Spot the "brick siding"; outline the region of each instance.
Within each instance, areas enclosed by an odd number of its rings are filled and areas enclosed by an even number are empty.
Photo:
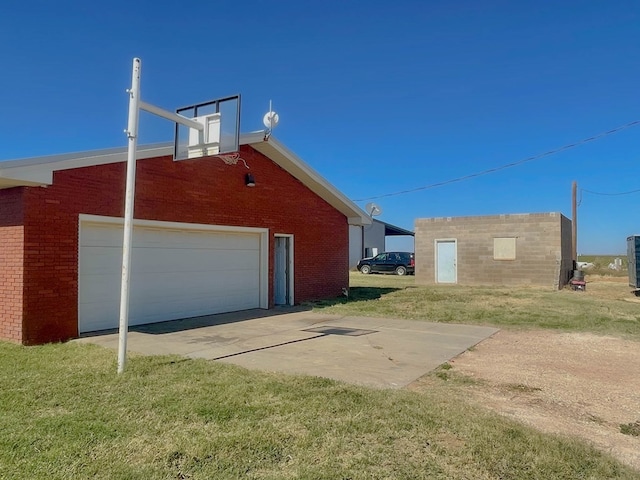
[[[273,278],[274,234],[294,234],[294,292],[296,303],[341,295],[341,288],[348,286],[348,226],[346,217],[273,162],[249,146],[241,146],[241,154],[249,166],[248,171],[241,162],[234,166],[225,165],[221,160],[212,158],[174,162],[170,156],[137,161],[136,182],[135,219],[270,228],[269,301],[273,304]],[[24,239],[23,332],[22,343],[32,344],[64,340],[78,336],[78,258],[79,214],[87,214],[122,217],[124,209],[125,163],[119,163],[54,172],[54,184],[45,188],[24,186]],[[256,186],[252,188],[245,186],[245,175],[249,171],[255,176]]]
[[[23,241],[24,237],[23,232],[22,189],[0,190],[0,337],[16,342],[22,342],[23,335],[22,326],[23,291],[23,256],[24,252]]]

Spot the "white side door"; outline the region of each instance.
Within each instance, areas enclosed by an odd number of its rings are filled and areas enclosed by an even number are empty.
[[[436,240],[436,283],[446,283],[451,284],[457,282],[457,245],[456,240]]]

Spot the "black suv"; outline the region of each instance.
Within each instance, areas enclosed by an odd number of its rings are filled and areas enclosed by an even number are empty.
[[[386,252],[378,254],[374,257],[363,258],[358,262],[357,267],[360,272],[364,274],[375,273],[394,273],[398,275],[414,274],[415,268],[414,253],[406,252]]]

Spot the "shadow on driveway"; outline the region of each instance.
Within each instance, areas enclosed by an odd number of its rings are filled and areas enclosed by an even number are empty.
[[[298,312],[311,311],[313,306],[296,306],[292,307],[284,306],[279,306],[269,310],[261,309],[252,309],[227,313],[200,316],[159,322],[141,325],[130,326],[128,331],[154,335],[159,335],[202,328],[206,327],[236,323],[258,318],[264,318]],[[80,338],[85,338],[117,334],[118,328],[80,333]]]

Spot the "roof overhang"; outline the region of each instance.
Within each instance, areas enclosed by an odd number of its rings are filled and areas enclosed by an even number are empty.
[[[47,186],[53,184],[53,173],[57,171],[122,162],[127,162],[127,148],[113,148],[108,149],[47,156],[5,161],[0,161],[0,189],[22,186]],[[172,144],[168,143],[144,145],[137,150],[137,160],[174,154]]]
[[[379,221],[381,220],[374,219],[374,222],[377,223],[383,224],[385,229],[385,236],[415,236],[415,233],[413,231],[407,230],[385,222]]]
[[[24,186],[47,186],[53,184],[53,173],[56,171],[123,162],[127,161],[127,147],[13,160],[0,162],[0,189]],[[367,214],[308,165],[273,137],[265,140],[264,131],[240,135],[240,144],[250,146],[270,159],[300,181],[312,191],[344,215],[350,225],[371,225],[371,219]],[[173,142],[139,146],[137,153],[138,160],[163,156],[173,155]]]

